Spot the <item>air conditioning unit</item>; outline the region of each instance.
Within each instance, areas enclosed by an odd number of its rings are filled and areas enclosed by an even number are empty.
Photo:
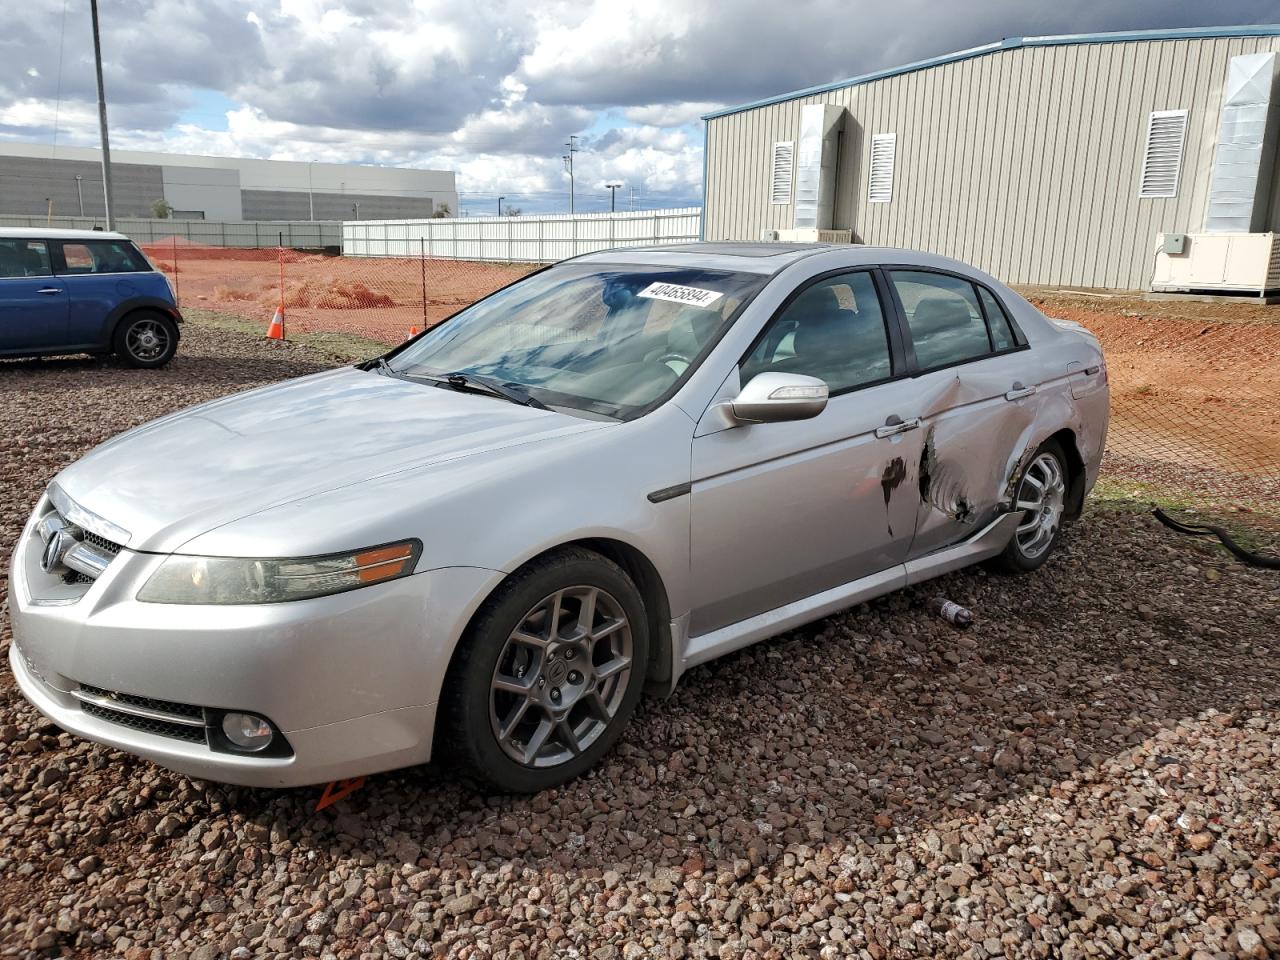
[[[1182,291],[1215,290],[1263,294],[1280,290],[1280,235],[1273,233],[1221,232],[1223,233],[1163,234],[1158,238],[1151,287],[1153,291]]]
[[[777,242],[780,238],[780,230],[766,230],[762,231],[761,240],[763,242]]]
[[[820,243],[847,244],[852,242],[852,235],[851,230],[819,229],[785,229],[771,232],[776,234],[776,239],[783,242],[804,243]]]

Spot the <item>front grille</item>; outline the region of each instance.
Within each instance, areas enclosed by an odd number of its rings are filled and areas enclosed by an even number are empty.
[[[108,709],[89,703],[81,703],[84,712],[97,718],[131,728],[139,731],[195,744],[207,745],[205,728],[141,717]]]
[[[193,720],[204,721],[204,711],[200,706],[110,691],[87,684],[80,683],[80,691],[98,697],[107,697],[122,704],[189,718]]]
[[[120,552],[123,546],[97,534],[84,529],[81,539],[86,543],[96,547],[114,556]]]

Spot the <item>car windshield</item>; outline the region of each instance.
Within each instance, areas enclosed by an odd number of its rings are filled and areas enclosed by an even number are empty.
[[[750,297],[769,279],[765,275],[654,265],[634,266],[564,263],[530,276],[463,310],[394,357],[383,369],[403,376],[444,377],[460,373],[515,387],[541,404],[623,419],[638,416],[672,394],[694,369]]]

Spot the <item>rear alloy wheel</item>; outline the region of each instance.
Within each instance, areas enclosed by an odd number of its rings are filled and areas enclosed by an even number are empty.
[[[128,315],[119,323],[114,336],[114,352],[126,365],[137,368],[157,368],[167,363],[176,351],[178,336],[177,327],[171,319],[159,313],[150,311],[142,311]]]
[[[591,767],[617,739],[633,711],[642,690],[647,653],[647,627],[640,595],[625,573],[605,557],[574,548],[536,562],[512,577],[481,610],[451,669],[444,696],[450,700],[455,746],[476,774],[501,791],[533,792],[562,783]]]
[[[1059,538],[1066,506],[1068,479],[1063,453],[1056,442],[1050,441],[1040,447],[1023,473],[1014,507],[1019,519],[1012,538],[1004,551],[997,559],[997,565],[1008,572],[1028,572],[1036,569],[1046,561]]]

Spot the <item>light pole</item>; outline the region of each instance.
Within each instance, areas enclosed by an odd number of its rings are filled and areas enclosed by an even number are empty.
[[[502,202],[505,198],[504,194],[497,197],[497,214],[500,218],[502,215]]]
[[[605,184],[606,188],[610,190],[610,213],[615,212],[616,208],[616,190],[622,187],[622,182],[610,182]]]
[[[570,215],[574,215],[575,209],[574,184],[574,154],[579,151],[576,145],[577,135],[571,135],[567,144],[568,152],[563,158],[569,175],[570,183]]]
[[[314,223],[315,219],[314,197],[312,173],[313,162],[308,161],[308,192],[310,220]]]
[[[82,181],[83,177],[77,174],[74,178],[76,182],[79,205],[79,214],[81,217],[85,217],[84,208],[84,204],[82,190]]]
[[[104,86],[97,0],[90,0],[96,74],[103,177],[105,216],[107,230],[114,230],[115,224],[112,209],[112,186],[106,105]]]
[[[355,220],[359,220],[359,201],[353,203],[352,207],[354,218]]]

